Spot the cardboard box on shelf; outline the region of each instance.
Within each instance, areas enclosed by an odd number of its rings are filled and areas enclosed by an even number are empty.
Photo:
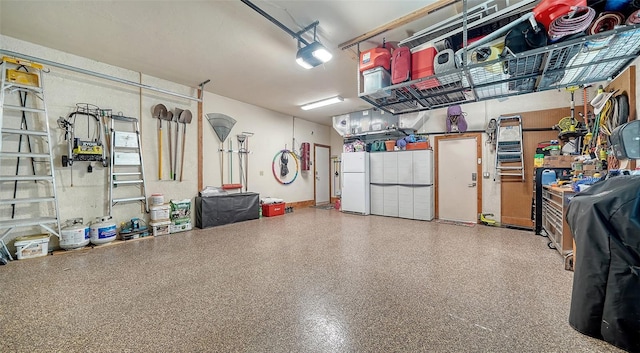
[[[559,156],[545,156],[542,168],[543,167],[556,168],[570,168],[573,161],[576,156],[570,156],[561,155]]]

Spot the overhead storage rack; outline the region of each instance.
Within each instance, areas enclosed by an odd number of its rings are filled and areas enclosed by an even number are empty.
[[[454,105],[557,89],[612,80],[626,69],[640,54],[640,25],[636,24],[622,27],[592,35],[545,46],[540,48],[481,63],[468,64],[450,71],[382,88],[373,92],[359,93],[359,97],[376,107],[392,114],[408,113]],[[416,84],[424,81],[435,80],[440,81],[440,86],[423,89],[416,88]]]

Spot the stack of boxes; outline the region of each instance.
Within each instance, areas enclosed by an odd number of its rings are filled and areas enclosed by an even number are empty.
[[[191,199],[185,199],[183,200],[172,200],[167,204],[164,203],[155,205],[150,207],[150,216],[151,220],[150,225],[154,236],[166,235],[189,230],[192,230],[191,215]]]

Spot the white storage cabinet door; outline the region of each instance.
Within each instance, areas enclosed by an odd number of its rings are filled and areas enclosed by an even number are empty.
[[[413,152],[413,183],[417,185],[433,185],[433,150],[417,150]]]
[[[398,185],[383,185],[383,199],[384,203],[383,210],[383,216],[398,217]]]
[[[371,205],[370,210],[371,214],[376,215],[384,215],[384,193],[382,185],[370,185],[370,199]]]
[[[401,152],[396,152],[397,156],[398,184],[407,185],[413,184],[413,168],[413,155],[412,151],[399,151]]]
[[[434,217],[434,201],[433,186],[417,186],[413,188],[413,193],[414,197],[413,201],[414,211],[413,218],[419,220],[426,220],[431,221]]]
[[[385,152],[380,152],[376,153],[370,153],[370,182],[378,184],[383,183],[384,160],[384,156]]]
[[[404,186],[400,185],[398,188],[398,216],[401,218],[414,219],[414,187],[410,186]]]
[[[398,152],[384,152],[383,155],[384,162],[383,179],[383,183],[392,184],[398,184]]]

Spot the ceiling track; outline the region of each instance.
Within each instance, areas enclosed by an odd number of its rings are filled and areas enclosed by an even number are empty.
[[[179,93],[147,85],[123,79],[113,76],[68,65],[44,59],[39,58],[24,54],[0,49],[0,55],[4,55],[24,59],[30,61],[39,63],[49,67],[54,67],[104,79],[116,82],[161,93],[168,95],[182,98],[198,102],[202,102],[203,99]],[[203,88],[203,84],[201,84],[201,88]],[[210,81],[208,79],[205,83]]]
[[[248,0],[240,0],[245,4],[262,16],[290,35],[297,40],[305,45],[305,46],[311,44],[304,39],[301,35],[310,29],[314,28],[318,25],[319,21],[316,21],[299,32],[295,32],[257,6]],[[314,38],[315,41],[315,35]]]

